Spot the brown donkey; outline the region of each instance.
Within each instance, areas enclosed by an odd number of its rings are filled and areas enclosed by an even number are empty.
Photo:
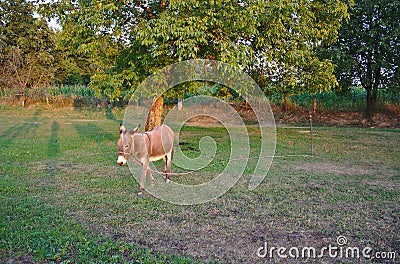
[[[174,150],[173,149],[174,133],[170,127],[164,124],[155,128],[151,131],[142,133],[138,132],[140,125],[138,125],[135,129],[128,131],[121,123],[120,128],[120,138],[118,141],[118,159],[117,161],[118,165],[122,166],[126,165],[128,159],[130,158],[134,159],[142,164],[142,171],[140,183],[140,189],[138,195],[141,195],[144,189],[144,184],[146,180],[147,173],[148,173],[152,184],[154,184],[154,180],[148,163],[162,158],[164,161],[163,173],[167,183],[170,181],[170,177],[173,154]]]

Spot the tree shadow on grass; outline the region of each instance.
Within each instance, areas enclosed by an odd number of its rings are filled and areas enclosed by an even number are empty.
[[[75,128],[79,135],[80,139],[82,145],[78,151],[81,153],[82,158],[80,162],[91,164],[99,162],[101,163],[98,165],[114,164],[114,159],[117,153],[117,148],[116,144],[118,139],[117,135],[114,135],[106,131],[97,125],[92,123],[88,123],[84,124],[79,123],[75,124]]]
[[[58,136],[59,124],[57,121],[53,121],[51,129],[51,135],[49,139],[49,141],[47,149],[47,155],[46,174],[51,177],[55,175],[56,171],[56,167],[59,155],[59,140]],[[53,181],[53,178],[49,180]]]
[[[59,140],[58,135],[57,133],[59,128],[59,124],[57,121],[53,121],[53,123],[51,129],[51,134],[48,145],[47,152],[47,158],[56,159],[58,158],[59,154]]]
[[[115,136],[110,133],[107,132],[101,128],[97,125],[90,123],[86,124],[75,124],[75,127],[81,138],[88,141],[97,143],[98,144],[105,141],[111,141],[115,140]]]
[[[0,136],[1,147],[3,150],[7,148],[19,137],[23,136],[24,134],[31,133],[35,134],[38,127],[39,127],[38,116],[39,115],[41,111],[39,111],[39,110],[35,112],[34,116],[29,118],[22,124],[16,124],[11,127],[2,133]]]
[[[107,106],[105,114],[107,119],[114,121],[118,123],[122,123],[122,120],[116,118],[114,114],[113,115],[112,110],[109,106],[108,108]]]
[[[51,133],[48,144],[47,149],[47,157],[45,173],[45,178],[46,184],[42,184],[42,190],[47,189],[51,192],[55,192],[57,187],[55,177],[57,173],[57,165],[60,153],[59,149],[60,149],[59,137],[58,136],[59,124],[57,121],[53,121],[51,129]]]

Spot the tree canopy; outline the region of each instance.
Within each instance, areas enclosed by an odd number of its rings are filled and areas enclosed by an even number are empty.
[[[91,79],[91,83],[98,93],[110,96],[114,100],[129,96],[138,84],[145,78],[157,70],[172,63],[190,59],[213,59],[239,66],[254,77],[266,92],[276,91],[291,94],[308,90],[312,92],[327,90],[337,84],[333,72],[333,64],[328,60],[319,60],[314,51],[319,47],[329,45],[335,41],[341,22],[348,17],[348,8],[351,2],[343,0],[305,0],[291,1],[287,0],[269,1],[252,0],[248,1],[189,0],[185,1],[129,1],[115,0],[106,2],[81,0],[75,1],[61,0],[56,2],[42,5],[42,15],[57,17],[63,29],[60,35],[60,43],[72,48],[77,52],[88,57],[94,68],[94,74]]]

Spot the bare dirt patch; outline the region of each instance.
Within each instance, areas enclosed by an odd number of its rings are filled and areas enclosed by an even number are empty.
[[[285,113],[277,108],[273,108],[275,119],[277,124],[308,124],[310,114],[312,115],[313,123],[317,125],[323,125],[345,127],[367,127],[390,128],[400,128],[400,113],[397,111],[382,111],[375,114],[372,119],[368,119],[363,111],[342,111],[338,110],[322,111],[316,113],[312,113],[303,109],[296,109],[290,112]]]
[[[321,125],[345,127],[366,127],[389,128],[400,128],[400,110],[395,108],[393,109],[382,109],[374,115],[372,119],[367,118],[363,110],[321,110],[315,113],[307,109],[295,107],[287,112],[282,111],[282,109],[273,105],[271,106],[275,119],[276,125],[293,124],[300,124],[304,125],[309,123],[310,114],[312,115],[313,123],[316,125]],[[231,104],[243,119],[246,124],[250,124],[257,123],[257,119],[252,109],[244,105],[246,104]],[[187,125],[198,126],[219,126],[221,125],[219,121],[211,117],[204,115],[199,115],[187,121]]]
[[[294,167],[296,170],[300,170],[309,172],[314,173],[326,173],[338,175],[360,176],[363,175],[384,175],[391,176],[395,175],[395,172],[390,170],[383,170],[379,168],[375,165],[369,164],[363,164],[359,165],[347,163],[347,164],[340,163],[340,164],[328,162],[312,162],[306,163],[295,164]]]
[[[208,126],[214,127],[218,127],[222,126],[221,122],[220,122],[216,119],[212,117],[204,115],[199,115],[190,119],[185,123],[190,126],[195,126],[210,127]]]

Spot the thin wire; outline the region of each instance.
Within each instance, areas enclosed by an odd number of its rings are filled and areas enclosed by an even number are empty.
[[[173,175],[178,176],[192,174],[199,171],[200,170],[196,170],[179,173],[175,173],[163,172],[156,170],[149,169],[148,171],[165,175]],[[300,154],[296,155],[284,155],[266,156],[263,157],[267,158],[276,158],[295,157],[302,157],[304,158],[309,157],[313,158],[314,157],[313,155],[303,154]],[[143,164],[135,158],[131,156],[130,158],[137,163],[141,165]],[[248,157],[250,158],[235,159],[231,159],[231,161],[234,161],[248,159],[256,159],[254,158]],[[211,164],[206,167],[214,166],[218,165],[216,164]]]
[[[277,158],[296,157],[301,157],[305,158],[309,157],[314,158],[313,136],[312,118],[312,114],[310,116],[309,122],[310,134],[311,155],[307,154],[302,154],[284,155],[264,156],[266,158]],[[194,173],[200,170],[196,170],[179,173],[175,173],[161,172],[157,170],[153,170],[149,169],[150,172],[158,173],[166,175],[176,175],[174,176],[186,175]],[[143,164],[134,157],[130,156],[130,159],[141,165]],[[235,159],[230,159],[234,161],[246,159],[254,159],[255,157],[254,158],[248,157],[249,158]],[[211,164],[206,167],[218,165],[216,164]]]

